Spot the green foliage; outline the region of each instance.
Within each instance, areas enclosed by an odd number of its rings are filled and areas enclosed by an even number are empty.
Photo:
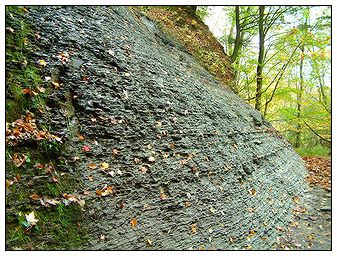
[[[86,232],[84,228],[80,228],[80,223],[83,218],[82,210],[78,205],[72,204],[66,206],[62,203],[57,206],[46,207],[41,205],[39,200],[33,200],[30,195],[35,194],[50,198],[61,198],[64,193],[72,193],[79,185],[75,176],[67,173],[67,162],[62,160],[67,153],[64,144],[45,140],[38,141],[24,141],[16,146],[6,145],[6,247],[10,249],[78,249],[86,240],[85,236]],[[37,66],[32,54],[36,50],[35,29],[25,19],[29,12],[26,8],[15,6],[6,6],[6,122],[12,122],[19,118],[28,110],[34,113],[46,107],[46,96],[51,93],[51,88],[45,88],[41,91],[45,69]],[[30,226],[24,216],[34,211],[38,220],[37,225]],[[25,155],[24,162],[16,164],[13,157]],[[52,166],[52,171],[33,167],[42,164]],[[46,131],[51,129],[48,124],[39,125]]]
[[[196,11],[196,15],[200,20],[204,21],[207,16],[209,15],[208,6],[198,6]]]
[[[326,154],[329,150],[329,143],[321,141],[331,140],[331,30],[331,7],[291,7],[284,9],[266,6],[266,14],[270,13],[269,18],[273,17],[278,10],[283,12],[269,29],[265,47],[266,51],[263,66],[263,80],[261,101],[262,105],[262,114],[295,146],[297,138],[301,138],[299,152],[311,152],[315,154]],[[255,104],[256,88],[257,51],[256,46],[244,43],[242,49],[232,66],[236,72],[235,82],[232,86],[232,89],[251,104]],[[250,7],[240,6],[240,26],[248,26],[249,30],[242,29],[244,37],[255,36],[257,29],[256,24],[257,16],[256,7]],[[232,53],[234,47],[235,31],[235,7],[226,7],[229,24],[227,31],[223,38],[228,52]],[[300,76],[300,62],[303,62],[303,77]],[[245,20],[250,22],[245,25]],[[285,63],[289,64],[284,68]],[[300,49],[304,47],[304,52]]]
[[[25,113],[26,110],[36,110],[45,106],[44,93],[33,93],[33,91],[37,91],[38,86],[41,86],[43,81],[41,77],[41,69],[36,67],[36,65],[32,60],[31,55],[35,48],[34,44],[35,42],[34,31],[31,25],[24,20],[27,11],[24,7],[6,6],[6,27],[9,29],[6,32],[6,120],[10,122],[15,120]],[[22,91],[27,89],[28,93]]]

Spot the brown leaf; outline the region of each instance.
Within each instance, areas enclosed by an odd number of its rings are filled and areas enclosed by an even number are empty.
[[[112,151],[112,155],[115,156],[117,156],[119,152],[117,149],[113,149]]]
[[[191,206],[191,202],[187,201],[184,203],[185,208],[187,208]]]
[[[58,178],[56,176],[52,176],[52,181],[56,183],[58,183]]]
[[[145,174],[147,172],[148,168],[145,166],[141,166],[139,170],[141,173]]]
[[[192,223],[190,227],[192,232],[192,233],[196,233],[197,231],[197,225],[198,224],[194,223],[193,224]]]
[[[233,243],[237,240],[233,237],[229,237],[228,239],[230,243]]]
[[[98,166],[94,163],[90,163],[89,165],[88,163],[88,167],[91,169],[96,169],[97,167]]]
[[[195,165],[194,164],[191,168],[192,173],[195,173],[193,174],[197,173],[197,169]]]
[[[134,218],[130,220],[130,223],[133,229],[134,228],[137,226],[138,222],[136,218]]]
[[[23,90],[22,88],[22,93],[25,94],[30,94],[30,91],[32,90],[25,88]]]
[[[125,202],[122,200],[120,200],[119,203],[119,208],[122,209],[125,207]]]
[[[41,197],[39,196],[35,193],[31,195],[30,194],[30,198],[34,200],[37,200]]]
[[[300,197],[299,196],[296,196],[292,197],[292,199],[295,204],[299,204],[300,200]]]
[[[104,193],[100,190],[96,190],[96,195],[98,196],[102,196],[102,193]]]
[[[254,189],[252,189],[248,191],[249,193],[250,194],[254,196],[256,195],[256,190]]]
[[[188,159],[184,159],[180,160],[180,165],[185,165],[188,161]]]
[[[78,135],[78,139],[82,141],[86,139],[85,138],[83,135],[79,134]]]

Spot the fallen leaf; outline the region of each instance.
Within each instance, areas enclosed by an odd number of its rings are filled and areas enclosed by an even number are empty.
[[[52,176],[52,181],[56,183],[58,183],[58,178],[56,176]]]
[[[213,215],[216,211],[213,207],[209,207],[211,208],[209,209],[212,214],[213,212]]]
[[[180,165],[185,165],[188,161],[188,159],[184,159],[180,160]]]
[[[134,219],[131,219],[130,223],[133,229],[134,228],[137,226],[138,222],[136,218],[132,218]]]
[[[113,149],[112,151],[112,155],[115,156],[119,155],[117,154],[119,153],[117,149]]]
[[[17,179],[17,182],[20,182],[21,179],[21,175],[18,173],[15,178]]]
[[[90,147],[86,145],[85,146],[84,145],[82,149],[84,150],[82,151],[89,152],[90,151]]]
[[[78,135],[78,139],[82,141],[86,139],[85,138],[83,135],[79,134]]]
[[[141,166],[139,169],[140,172],[144,174],[147,172],[148,168],[145,166]]]
[[[93,122],[96,122],[98,120],[95,118],[91,118],[92,123]]]
[[[31,90],[27,88],[23,88],[25,89],[22,89],[22,93],[25,94],[29,94]]]
[[[184,203],[185,208],[187,208],[191,206],[191,202],[187,201]]]
[[[111,171],[107,173],[112,177],[113,177],[115,173],[113,172],[115,171]]]
[[[35,218],[35,214],[33,210],[32,212],[27,215],[25,215],[26,220],[30,226],[33,226],[37,224],[38,220],[38,219]]]
[[[249,194],[253,195],[254,197],[256,194],[256,190],[255,189],[251,189],[250,191],[249,189]]]
[[[37,63],[39,66],[45,67],[47,65],[46,61],[41,59],[42,60],[38,60]]]
[[[296,196],[292,197],[292,199],[295,204],[299,204],[300,200],[300,197],[299,196]]]
[[[120,200],[119,203],[119,208],[122,209],[125,207],[125,202],[122,200]]]
[[[100,163],[100,169],[105,169],[109,168],[109,164],[105,162],[101,162],[103,163]]]
[[[39,87],[37,86],[38,91],[42,93],[45,93],[46,91],[47,90],[43,87]]]
[[[88,163],[88,167],[91,169],[96,169],[97,167],[98,166],[94,163],[90,163],[89,165]]]
[[[147,239],[147,244],[148,246],[152,246],[153,245],[153,241],[149,239]]]
[[[94,181],[94,180],[93,176],[88,176],[88,180],[93,181]]]
[[[12,33],[14,33],[14,29],[10,27],[6,27],[6,31],[8,31]]]
[[[106,236],[102,234],[101,233],[100,239],[102,240],[106,240]]]
[[[62,85],[58,82],[57,81],[53,81],[52,84],[54,88],[55,89],[61,88],[59,87]]]
[[[196,233],[197,231],[197,225],[198,224],[194,223],[193,224],[192,223],[190,227],[192,232],[192,233]]]
[[[96,195],[98,196],[102,196],[102,193],[104,193],[100,190],[96,190]]]
[[[108,52],[110,55],[114,56],[114,53],[112,49],[109,49]]]
[[[165,194],[164,189],[160,188],[160,199],[163,200],[167,199],[167,195]]]
[[[78,203],[79,204],[81,208],[83,208],[85,204],[85,200],[79,200]]]
[[[38,200],[40,197],[35,193],[31,195],[30,194],[30,198],[34,200]]]
[[[6,186],[8,189],[11,185],[11,183],[7,178],[6,180]]]
[[[149,162],[155,162],[155,158],[152,156],[151,155],[148,159]]]
[[[230,243],[234,243],[236,239],[233,237],[229,237],[228,239]]]

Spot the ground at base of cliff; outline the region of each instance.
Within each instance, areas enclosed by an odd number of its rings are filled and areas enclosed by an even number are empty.
[[[278,239],[275,250],[332,250],[331,233],[331,160],[329,159],[318,157],[302,157],[305,161],[308,172],[307,182],[309,186],[303,198],[298,198],[298,207],[293,210],[293,221],[288,228],[284,231],[284,235]]]

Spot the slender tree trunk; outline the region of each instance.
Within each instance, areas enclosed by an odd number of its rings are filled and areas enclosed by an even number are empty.
[[[263,69],[264,51],[264,43],[265,39],[264,26],[264,11],[265,7],[260,5],[259,10],[259,52],[257,70],[257,83],[256,92],[255,105],[255,109],[259,111],[261,110],[261,104],[262,86],[263,82],[262,73]]]
[[[295,147],[298,148],[301,146],[301,134],[302,126],[300,120],[302,116],[302,112],[301,114],[302,108],[302,97],[304,86],[303,70],[304,56],[304,44],[302,44],[301,48],[300,46],[301,51],[300,70],[300,77],[299,86],[297,94],[297,122],[295,142]]]
[[[236,36],[234,44],[233,52],[231,56],[231,63],[234,63],[237,58],[240,51],[242,47],[243,43],[243,31],[241,30],[240,17],[240,6],[236,6],[235,9],[235,22],[236,32]]]

